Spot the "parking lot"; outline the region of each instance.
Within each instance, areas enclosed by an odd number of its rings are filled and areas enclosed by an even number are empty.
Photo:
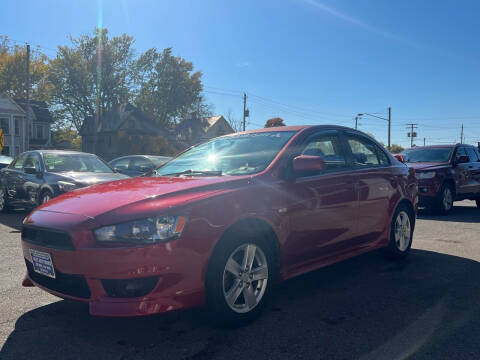
[[[420,212],[415,233],[412,252],[407,260],[401,263],[389,263],[376,253],[367,254],[289,281],[277,286],[273,299],[260,319],[254,323],[240,329],[219,329],[210,327],[200,309],[143,318],[123,319],[89,317],[87,306],[59,299],[36,288],[22,288],[21,283],[25,271],[20,246],[20,224],[26,213],[0,214],[0,359],[180,359],[406,359],[477,359],[480,351],[480,212],[471,201],[459,202],[449,216],[439,217],[424,211]]]

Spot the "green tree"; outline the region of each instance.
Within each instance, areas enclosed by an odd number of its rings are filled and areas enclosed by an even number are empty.
[[[50,62],[51,67],[49,77],[50,82],[55,86],[52,92],[52,100],[56,105],[56,111],[59,118],[63,118],[70,122],[79,130],[85,118],[90,116],[101,115],[112,108],[114,104],[131,100],[133,84],[133,77],[132,70],[134,63],[133,38],[124,34],[120,36],[109,38],[107,29],[96,29],[93,35],[83,35],[77,38],[70,37],[71,45],[59,46],[56,58]]]
[[[403,147],[397,144],[392,144],[391,147],[390,152],[394,154],[396,154],[401,152],[405,149]]]
[[[136,62],[135,69],[136,88],[135,105],[152,116],[158,123],[169,126],[177,123],[183,119],[194,117],[200,119],[211,114],[210,107],[205,103],[201,93],[203,89],[201,79],[202,75],[200,71],[193,72],[193,64],[178,56],[173,56],[171,48],[166,48],[160,53],[153,47],[141,55]]]
[[[0,36],[0,93],[6,92],[9,96],[16,98],[26,98],[26,90],[27,86],[26,79],[26,48],[22,46],[12,45],[11,41],[5,36]],[[30,70],[31,98],[37,100],[48,101],[52,86],[48,81],[49,66],[47,56],[38,49],[32,49],[30,59]]]
[[[279,117],[274,117],[276,118],[272,118],[268,120],[267,120],[264,127],[267,128],[274,127],[285,126],[284,120],[283,119]]]

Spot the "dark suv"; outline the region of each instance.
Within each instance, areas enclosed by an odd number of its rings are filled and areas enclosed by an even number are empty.
[[[416,170],[417,177],[419,181],[419,199],[420,205],[430,207],[440,213],[445,214],[452,209],[454,201],[468,199],[476,201],[478,207],[480,207],[480,154],[478,149],[473,146],[464,144],[459,144],[455,145],[429,146],[411,148],[404,151],[404,159],[408,165]]]

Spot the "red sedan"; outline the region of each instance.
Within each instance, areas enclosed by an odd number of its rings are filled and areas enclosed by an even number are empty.
[[[24,286],[34,285],[60,297],[88,302],[91,315],[112,316],[139,316],[187,308],[206,304],[214,320],[236,324],[252,319],[262,308],[273,284],[368,251],[379,249],[390,258],[404,258],[411,248],[417,205],[417,183],[414,171],[395,159],[370,137],[356,130],[334,126],[299,126],[264,129],[220,137],[194,147],[157,169],[155,176],[116,181],[73,191],[58,197],[33,211],[24,221],[22,244],[27,270]]]

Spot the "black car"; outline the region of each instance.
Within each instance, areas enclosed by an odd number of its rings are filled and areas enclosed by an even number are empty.
[[[109,165],[117,171],[121,173],[132,177],[139,176],[150,173],[155,169],[159,167],[171,159],[171,157],[162,156],[140,155],[133,155],[129,156],[126,156],[114,159],[109,162]]]
[[[127,178],[127,176],[117,173],[107,164],[95,155],[80,152],[51,150],[27,151],[16,157],[10,165],[0,171],[0,210],[7,210],[14,207],[33,208],[48,201],[52,198],[66,192],[79,188],[99,183]]]

